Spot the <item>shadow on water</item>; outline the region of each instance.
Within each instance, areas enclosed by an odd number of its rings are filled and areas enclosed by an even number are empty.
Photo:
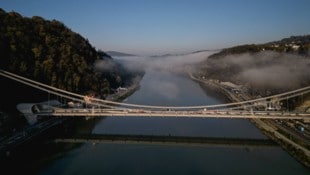
[[[89,142],[94,144],[99,143],[105,143],[128,144],[148,144],[172,146],[176,145],[187,146],[219,146],[228,147],[232,146],[241,147],[248,147],[275,146],[279,146],[271,140],[267,139],[253,138],[248,138],[216,137],[208,137],[186,136],[160,135],[132,135],[128,134],[124,135],[118,134],[79,134],[81,135],[76,135],[72,137],[71,136],[67,137],[63,137],[55,139],[55,142],[60,143],[85,143]]]
[[[306,170],[279,147],[237,148],[226,147],[222,148],[214,147],[210,148],[177,146],[122,144],[114,143],[108,144],[100,143],[95,145],[90,142],[84,143],[54,143],[55,138],[66,137],[74,137],[79,135],[104,134],[151,134],[166,135],[170,133],[176,136],[180,135],[189,136],[237,136],[250,136],[262,138],[262,134],[247,120],[226,120],[208,119],[204,120],[183,118],[177,119],[169,118],[138,118],[105,117],[87,120],[83,118],[74,118],[68,120],[62,125],[57,126],[16,150],[5,160],[0,160],[1,169],[14,174],[21,172],[29,174],[232,174],[291,174],[296,171],[300,174],[306,174]],[[212,92],[206,95],[199,85],[183,77],[164,74],[147,75],[141,83],[141,87],[138,91],[128,98],[128,103],[159,104],[195,105],[221,102],[216,94]],[[48,94],[35,95],[17,90],[17,95],[22,97],[18,102],[41,102],[46,100]],[[9,94],[4,94],[5,98],[9,98]],[[7,88],[2,92],[9,92]],[[28,87],[19,87],[23,89]],[[12,102],[0,106],[6,105]]]
[[[70,119],[61,125],[56,126],[37,136],[33,139],[19,146],[10,152],[6,152],[7,156],[0,158],[0,167],[3,172],[10,172],[10,174],[16,174],[22,172],[29,174],[36,174],[40,168],[41,169],[52,162],[65,156],[67,152],[78,148],[84,144],[57,143],[50,142],[56,138],[66,135],[73,136],[77,134],[87,134],[91,133],[94,127],[102,118],[87,120],[84,118],[78,118],[76,119]],[[0,104],[1,120],[0,137],[9,136],[15,132],[20,130],[29,125],[24,117],[16,110],[16,105],[20,103],[38,103],[49,100],[53,100],[63,101],[59,98],[47,93],[22,84],[0,76],[1,92],[1,96]],[[45,120],[43,117],[41,120]]]
[[[92,130],[98,121],[102,120],[102,118],[99,118],[87,120],[82,117],[77,118],[72,118],[67,120],[62,124],[56,126],[37,136],[33,139],[19,146],[15,149],[7,154],[7,156],[0,159],[1,170],[13,174],[23,172],[23,171],[32,174],[36,174],[39,170],[45,167],[56,160],[60,159],[65,157],[67,153],[71,151],[79,148],[85,144],[81,143],[56,143],[52,141],[56,138],[63,137],[73,137],[79,135],[87,135],[91,134]]]

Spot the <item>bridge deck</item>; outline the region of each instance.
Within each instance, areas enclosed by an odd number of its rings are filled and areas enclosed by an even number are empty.
[[[292,112],[270,111],[250,111],[242,110],[236,111],[232,110],[204,111],[199,110],[195,111],[169,111],[137,110],[126,110],[104,109],[73,109],[69,108],[67,109],[56,109],[51,112],[43,113],[37,113],[37,115],[46,116],[56,116],[54,117],[61,116],[74,117],[78,116],[93,117],[114,116],[137,117],[181,117],[204,118],[244,118],[249,119],[253,118],[268,119],[310,119],[310,113],[296,113]]]
[[[199,117],[204,118],[208,117],[221,118],[250,118],[273,119],[305,119],[309,120],[310,116],[310,113],[275,112],[263,111],[257,111],[251,112],[244,110],[244,112],[236,111],[234,109],[247,109],[245,108],[257,109],[254,107],[265,105],[272,102],[275,99],[279,101],[303,95],[310,92],[310,86],[305,87],[287,92],[279,94],[261,98],[239,102],[235,102],[226,104],[209,105],[199,106],[155,106],[117,102],[89,97],[60,89],[11,73],[0,69],[0,75],[13,80],[60,97],[77,102],[99,107],[108,107],[109,109],[104,111],[100,110],[86,109],[53,109],[53,112],[44,112],[37,113],[38,115],[61,116],[90,116],[94,117],[99,116],[131,116],[170,117]],[[114,110],[122,108],[126,106],[126,110]],[[168,109],[176,111],[164,111]],[[207,109],[207,111],[198,111]],[[231,108],[230,111],[226,109]],[[193,111],[195,108],[197,111]]]

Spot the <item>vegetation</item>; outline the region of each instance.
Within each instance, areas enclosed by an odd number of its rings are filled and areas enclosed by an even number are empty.
[[[224,49],[222,51],[212,55],[208,58],[220,58],[229,55],[233,54],[252,53],[256,53],[258,52],[267,50],[268,51],[274,51],[284,53],[282,52],[288,53],[301,55],[306,56],[310,56],[310,35],[306,35],[304,36],[292,36],[288,38],[285,38],[279,41],[276,41],[263,44],[250,44],[242,45]]]
[[[65,90],[83,93],[87,93],[91,92],[97,95],[101,95],[110,93],[112,88],[124,86],[132,75],[119,64],[114,61],[109,55],[92,47],[89,42],[80,35],[67,28],[63,23],[55,20],[46,20],[38,16],[34,16],[31,18],[26,18],[15,12],[6,13],[4,10],[0,9],[0,58],[1,56],[0,68],[9,71],[25,76],[30,78]],[[95,69],[95,63],[99,61],[104,61],[100,64],[106,64],[104,69]]]
[[[266,96],[295,89],[306,86],[310,84],[309,72],[310,68],[310,35],[304,36],[294,36],[278,41],[255,45],[255,44],[237,46],[225,49],[217,53],[210,56],[205,60],[197,65],[197,69],[195,71],[196,76],[208,79],[213,79],[221,81],[228,81],[246,87],[252,95],[262,96]]]

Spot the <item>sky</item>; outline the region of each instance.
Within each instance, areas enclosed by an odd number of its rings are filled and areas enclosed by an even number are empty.
[[[61,21],[69,28],[87,38],[96,49],[100,49],[104,51],[118,51],[140,55],[151,55],[171,53],[185,53],[200,50],[209,50],[225,48],[237,45],[246,44],[258,44],[282,39],[294,35],[306,35],[310,34],[310,0],[90,0],[0,0],[0,7],[8,12],[15,11],[26,17],[41,16],[49,20],[55,19]]]

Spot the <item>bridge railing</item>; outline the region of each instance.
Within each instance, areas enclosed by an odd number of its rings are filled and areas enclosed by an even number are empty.
[[[211,110],[218,109],[216,110],[227,109],[241,109],[250,108],[254,106],[267,104],[271,100],[276,98],[280,100],[283,100],[295,97],[300,95],[305,94],[310,92],[310,86],[279,94],[261,98],[239,102],[228,103],[224,104],[211,105],[189,106],[162,106],[148,105],[134,104],[119,102],[112,101],[90,97],[83,95],[71,92],[50,86],[18,75],[2,70],[0,70],[0,75],[13,80],[35,88],[46,92],[58,96],[77,102],[86,103],[92,106],[102,107],[107,108],[132,109],[141,109],[164,110]],[[87,102],[85,101],[86,97],[89,101]]]

